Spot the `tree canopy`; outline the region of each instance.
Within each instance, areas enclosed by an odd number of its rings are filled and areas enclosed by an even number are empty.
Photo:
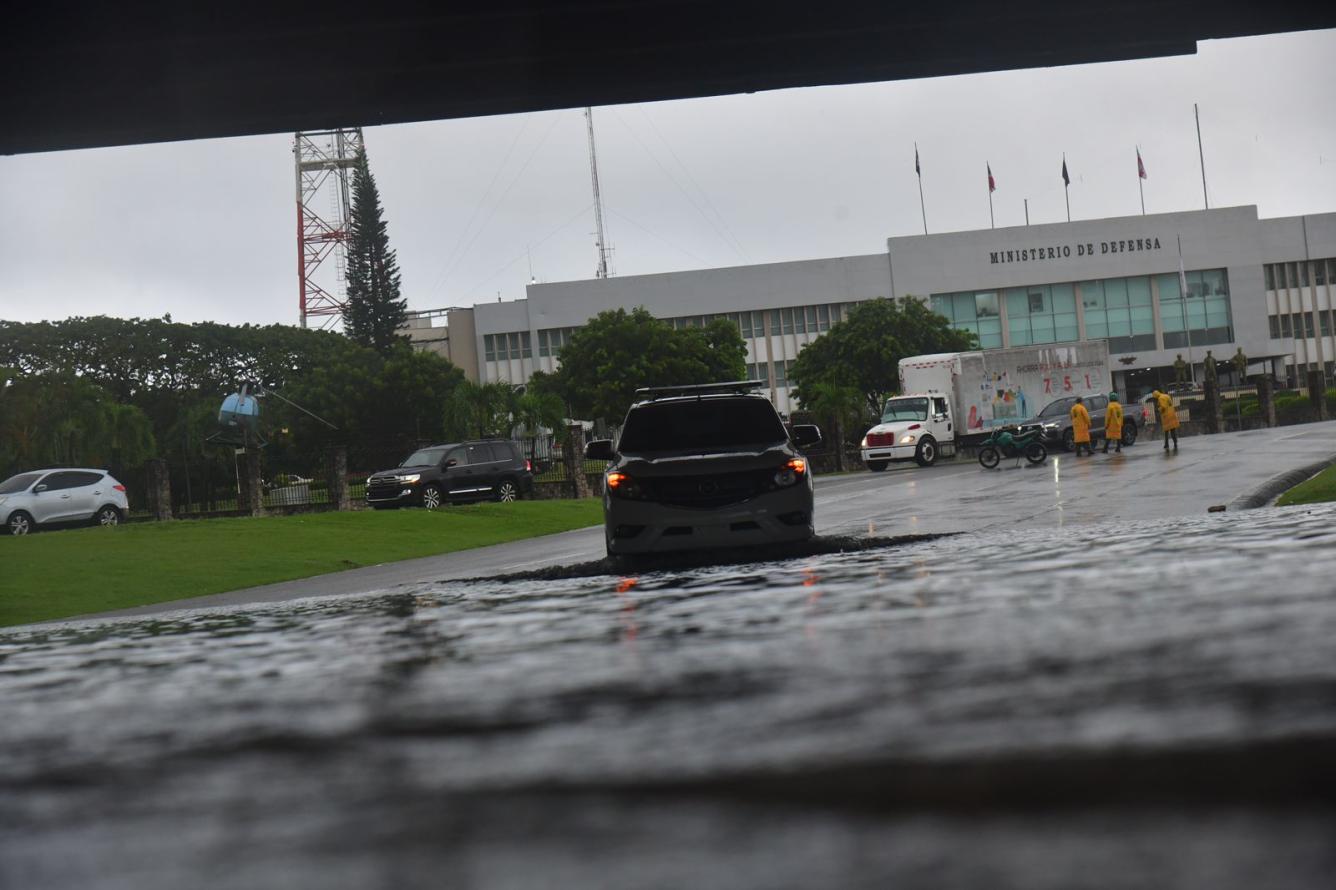
[[[737,380],[745,374],[745,345],[735,324],[725,319],[716,319],[704,328],[677,329],[640,307],[628,312],[624,308],[602,312],[576,331],[560,352],[560,367],[550,381],[569,407],[570,416],[589,420],[601,418],[619,424],[633,401],[635,389],[648,386],[685,385]]]
[[[346,334],[357,343],[374,349],[382,355],[388,355],[401,337],[397,332],[406,318],[406,301],[400,297],[400,274],[395,251],[390,249],[386,222],[374,177],[370,171],[365,148],[358,153],[353,170],[351,218],[347,246],[347,285],[344,321]]]
[[[444,358],[400,344],[383,356],[339,334],[284,326],[229,326],[211,323],[183,324],[164,319],[91,317],[52,322],[24,323],[0,321],[0,367],[6,367],[10,383],[0,394],[0,404],[11,399],[15,409],[34,392],[30,401],[51,401],[71,379],[98,389],[111,405],[132,406],[147,419],[157,454],[177,468],[190,466],[193,473],[214,462],[231,472],[231,455],[202,440],[216,429],[215,419],[222,399],[246,381],[256,381],[339,426],[336,432],[276,399],[265,400],[263,416],[269,442],[266,465],[309,476],[318,471],[324,448],[335,443],[348,446],[351,469],[375,469],[425,441],[439,441],[444,434],[444,405],[464,374]],[[0,471],[21,469],[33,460],[52,461],[11,447],[0,456]],[[20,434],[12,421],[0,423],[7,444]],[[84,461],[98,463],[96,454]]]
[[[952,329],[944,316],[934,312],[919,298],[907,297],[901,300],[879,298],[862,303],[850,310],[845,319],[831,327],[829,332],[804,347],[789,372],[789,379],[795,384],[798,401],[806,403],[806,391],[818,382],[827,381],[856,388],[862,396],[870,413],[878,413],[885,398],[899,390],[898,364],[901,359],[916,355],[976,349],[976,340],[973,334]]]

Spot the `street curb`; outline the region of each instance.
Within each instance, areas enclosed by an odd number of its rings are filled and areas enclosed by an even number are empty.
[[[1329,466],[1336,464],[1336,453],[1319,461],[1285,472],[1270,479],[1257,488],[1239,496],[1229,502],[1228,508],[1232,510],[1243,509],[1253,509],[1265,506],[1282,493],[1322,471]]]

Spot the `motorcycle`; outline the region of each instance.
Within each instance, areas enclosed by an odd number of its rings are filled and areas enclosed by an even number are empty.
[[[978,453],[978,460],[983,468],[990,469],[997,467],[1003,457],[1017,458],[1017,464],[1022,457],[1032,465],[1039,465],[1046,461],[1048,452],[1041,440],[1042,427],[1034,426],[1027,429],[1011,426],[996,429],[981,443]]]

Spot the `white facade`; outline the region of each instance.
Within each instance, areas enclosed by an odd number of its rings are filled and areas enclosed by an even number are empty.
[[[1074,339],[1109,339],[1117,389],[1136,393],[1171,379],[1176,356],[1199,367],[1210,349],[1224,375],[1237,348],[1249,358],[1249,374],[1270,370],[1295,381],[1306,367],[1323,368],[1330,379],[1336,355],[1332,289],[1336,289],[1336,213],[1262,221],[1253,206],[894,238],[883,254],[532,285],[523,301],[480,304],[450,313],[449,322],[457,331],[448,353],[475,380],[522,383],[536,370],[555,371],[561,346],[572,331],[602,310],[641,307],[678,325],[699,325],[718,315],[733,318],[745,338],[749,374],[770,380],[773,400],[781,411],[791,411],[786,372],[801,348],[837,321],[856,303],[880,297],[917,297],[927,300],[958,327],[976,332],[986,349]],[[1180,280],[1187,281],[1187,299],[1181,296]]]

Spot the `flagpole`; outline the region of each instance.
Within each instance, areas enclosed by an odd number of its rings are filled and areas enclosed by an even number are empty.
[[[917,145],[915,141],[916,174],[918,179],[918,184],[920,193],[921,213],[922,217],[924,234],[927,235],[928,231],[926,223],[926,212],[924,202],[921,172],[918,159],[918,154]]]
[[[995,228],[994,219],[993,203],[992,194],[992,190],[990,187],[989,192],[990,223],[990,228]]]
[[[1069,180],[1067,173],[1065,162],[1065,152],[1063,158],[1064,186],[1064,195],[1066,204],[1067,218],[1069,224],[1071,220],[1070,211],[1069,188]]]
[[[1144,196],[1143,178],[1141,174],[1142,164],[1139,152],[1139,145],[1137,149],[1138,167],[1137,174],[1142,214],[1145,215]]]
[[[1205,173],[1204,168],[1204,155],[1202,149],[1202,145],[1199,115],[1197,103],[1194,103],[1194,118],[1196,121],[1196,127],[1199,149],[1199,159],[1201,171],[1203,188],[1203,194],[1205,209],[1209,209],[1209,199],[1207,195],[1207,190]]]
[[[1195,389],[1195,368],[1192,349],[1191,332],[1186,314],[1186,307],[1188,296],[1188,291],[1181,245],[1181,235],[1177,236],[1178,248],[1179,271],[1181,298],[1180,303],[1181,315],[1187,340],[1189,371],[1192,383]]]
[[[1028,208],[1028,198],[1024,199],[1025,213],[1026,226],[1028,227],[1030,223],[1029,221]]]

